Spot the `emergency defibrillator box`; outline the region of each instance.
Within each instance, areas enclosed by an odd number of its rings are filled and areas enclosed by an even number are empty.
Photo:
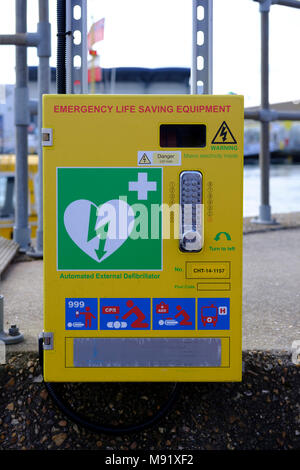
[[[242,96],[180,95],[45,95],[43,106],[44,242],[44,378],[46,382],[173,381],[241,381],[242,270],[243,142],[244,107]]]

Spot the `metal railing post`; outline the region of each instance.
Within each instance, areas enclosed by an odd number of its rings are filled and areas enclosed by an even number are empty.
[[[22,45],[16,45],[16,76],[15,99],[15,114],[16,136],[16,190],[15,223],[13,233],[14,241],[19,244],[21,251],[26,251],[30,245],[30,230],[28,224],[28,140],[27,130],[29,123],[29,106],[28,83],[27,56],[27,47]],[[16,0],[15,4],[16,10],[16,33],[27,33],[27,0]]]
[[[48,94],[50,90],[50,72],[49,59],[51,55],[51,26],[49,22],[49,9],[48,0],[39,0],[39,15],[38,32],[40,39],[37,51],[39,59],[38,72],[38,126],[40,131],[39,134],[39,149],[38,153],[39,157],[38,162],[38,196],[37,200],[38,208],[38,221],[35,256],[42,256],[43,252],[43,158],[41,134],[42,124],[42,106],[43,94]]]
[[[261,133],[260,138],[261,142],[259,160],[261,176],[260,183],[260,199],[259,214],[258,218],[253,219],[253,222],[265,224],[274,224],[275,220],[271,218],[271,208],[269,199],[270,189],[269,180],[270,182],[270,120],[261,120]],[[261,108],[265,113],[269,113],[269,13],[271,4],[270,0],[267,0],[260,4],[261,26]]]
[[[41,134],[39,138],[39,163],[38,170],[39,186],[37,195],[38,213],[37,246],[35,252],[30,245],[31,241],[30,230],[28,223],[28,139],[27,130],[29,123],[29,112],[33,103],[29,101],[28,88],[27,47],[37,47],[37,53],[39,58],[38,77],[38,124],[41,131],[42,123],[42,95],[50,92],[50,72],[49,59],[51,55],[51,26],[49,22],[49,5],[48,0],[39,0],[39,18],[38,29],[36,33],[27,33],[27,0],[16,0],[16,34],[0,35],[0,46],[9,44],[16,45],[16,72],[15,105],[16,147],[16,210],[13,238],[19,245],[21,251],[27,251],[32,256],[41,257],[43,252],[43,203],[42,180],[42,165]]]
[[[300,112],[278,111],[270,109],[269,98],[269,14],[271,6],[275,4],[300,9],[300,0],[253,0],[259,3],[259,7],[261,16],[261,108],[257,111],[245,110],[244,114],[245,118],[257,120],[261,122],[261,145],[259,158],[261,175],[260,188],[260,200],[259,213],[258,217],[252,219],[252,222],[266,224],[277,224],[276,220],[271,217],[270,194],[270,122],[277,120],[300,120]]]
[[[88,94],[87,61],[87,0],[66,0],[66,29],[67,33],[66,40],[66,79],[67,87],[66,91],[69,95],[74,93],[74,82],[78,82],[78,92]],[[74,31],[80,31],[81,35],[80,42],[75,44],[73,35]],[[81,14],[79,18],[75,18],[74,13],[74,9],[76,6],[80,8]],[[79,65],[74,64],[74,57],[80,59]]]
[[[213,12],[213,0],[193,0],[192,7],[192,18],[193,23],[192,30],[192,53],[191,76],[191,94],[198,94],[202,82],[202,94],[212,94],[213,82],[213,69],[212,50],[213,46],[212,42]],[[198,17],[198,7],[202,7],[203,18]],[[199,64],[199,58],[202,58],[202,68],[200,68],[201,64]],[[199,41],[200,38],[198,33],[202,33],[202,40]]]

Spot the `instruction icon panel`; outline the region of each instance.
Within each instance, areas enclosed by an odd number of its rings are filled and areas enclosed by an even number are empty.
[[[100,330],[146,330],[150,329],[151,322],[150,311],[150,299],[132,298],[107,298],[103,299],[100,299]]]
[[[195,330],[195,299],[183,298],[155,298],[153,301],[152,313],[153,311],[153,330]]]

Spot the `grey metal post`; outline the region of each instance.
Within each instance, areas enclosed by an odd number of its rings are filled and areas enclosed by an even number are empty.
[[[192,54],[191,73],[190,82],[191,94],[197,94],[197,28],[197,0],[193,0],[192,3]]]
[[[74,82],[79,80],[80,84],[79,88],[81,93],[88,94],[87,61],[87,0],[66,0],[66,27],[67,31],[71,31],[73,33],[77,30],[81,32],[81,40],[79,44],[75,44],[73,34],[68,34],[66,38],[66,77],[67,93],[70,94],[74,93]],[[81,14],[80,18],[74,18],[74,9],[76,6],[81,8]],[[74,57],[80,58],[80,66],[74,66]]]
[[[16,35],[0,35],[0,44],[16,44],[16,72],[15,105],[16,145],[16,211],[14,231],[14,239],[20,246],[20,251],[27,251],[32,256],[42,257],[43,247],[43,215],[42,164],[41,135],[39,143],[39,167],[38,171],[39,185],[37,201],[38,207],[37,249],[35,253],[30,245],[30,229],[28,225],[28,152],[27,129],[29,122],[29,110],[33,109],[34,102],[29,101],[28,94],[27,61],[27,47],[37,47],[37,53],[39,58],[38,81],[39,102],[38,107],[38,122],[41,130],[42,124],[42,95],[50,92],[50,74],[49,59],[51,55],[51,26],[49,22],[49,15],[48,0],[39,0],[39,20],[37,33],[27,33],[26,15],[27,11],[27,0],[16,0]]]
[[[0,340],[4,342],[6,344],[13,344],[18,343],[23,341],[24,339],[23,335],[21,334],[20,333],[16,325],[12,325],[10,329],[9,330],[9,334],[7,334],[4,330],[4,299],[3,295],[0,295]]]
[[[261,181],[261,204],[259,210],[259,219],[262,221],[271,221],[271,211],[269,203],[269,173],[270,169],[269,132],[269,122],[261,122],[261,150],[260,159]],[[262,109],[267,110],[269,109],[269,11],[261,11],[261,103]]]
[[[50,72],[49,59],[51,55],[51,27],[49,21],[49,11],[48,0],[39,0],[39,15],[38,32],[40,39],[37,51],[39,59],[38,74],[38,117],[39,139],[38,183],[38,221],[36,247],[36,256],[42,256],[43,250],[43,158],[41,134],[42,124],[42,106],[43,94],[48,94],[50,90]]]
[[[87,0],[82,0],[81,7],[81,14],[82,18],[81,25],[81,45],[82,43],[81,51],[82,57],[81,68],[82,84],[81,91],[84,95],[88,93],[88,63],[87,59],[88,55],[87,40]]]
[[[73,46],[73,42],[74,38],[72,32],[72,21],[74,13],[74,7],[71,0],[66,0],[66,31],[71,32],[71,33],[66,35],[66,94],[73,94],[74,92],[73,63],[73,56],[72,52]]]
[[[212,94],[213,82],[213,67],[212,52],[213,46],[212,42],[213,38],[212,32],[213,26],[213,0],[193,0],[192,7],[192,53],[191,76],[191,94],[199,94],[199,82],[203,83],[202,94]],[[198,7],[202,7],[204,14],[202,19],[198,19]],[[202,32],[203,41],[200,45],[198,42],[198,33]],[[199,69],[198,59],[202,57],[203,61],[203,68]]]
[[[16,77],[15,100],[16,147],[16,195],[15,224],[13,234],[13,238],[19,245],[21,251],[26,251],[30,245],[30,230],[28,226],[28,141],[27,130],[29,123],[29,109],[28,86],[27,57],[27,50],[26,46],[17,45],[16,48]],[[27,0],[16,0],[15,6],[16,8],[16,33],[27,33]]]
[[[267,119],[261,121],[261,131],[260,138],[261,142],[259,160],[261,176],[260,183],[260,197],[259,216],[253,220],[253,222],[265,224],[273,224],[276,222],[271,217],[271,207],[269,202],[270,186],[269,188],[270,174],[270,141],[269,94],[269,15],[271,0],[266,0],[260,4],[261,26],[261,108]]]
[[[113,67],[111,70],[111,75],[110,90],[110,94],[114,94],[115,93],[116,77],[116,67]]]
[[[272,3],[284,6],[296,8],[300,9],[300,4],[299,0],[273,0]]]

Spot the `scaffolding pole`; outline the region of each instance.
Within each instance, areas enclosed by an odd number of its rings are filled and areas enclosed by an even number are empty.
[[[29,123],[29,105],[28,82],[27,55],[27,47],[23,45],[16,45],[16,68],[15,105],[16,148],[16,167],[15,172],[16,190],[15,221],[13,235],[14,241],[19,244],[21,251],[27,251],[30,246],[30,229],[28,225],[28,136],[27,131]],[[27,32],[27,0],[16,0],[15,6],[16,8],[16,34]]]
[[[261,127],[260,142],[261,140],[259,161],[261,175],[260,184],[260,191],[261,199],[258,218],[253,220],[263,224],[271,224],[275,223],[271,216],[271,208],[269,198],[270,190],[269,186],[270,178],[270,133],[269,131],[270,125],[269,121],[261,121],[260,125]],[[261,9],[261,106],[264,111],[269,111],[269,9]]]
[[[258,111],[245,110],[244,117],[248,119],[260,120],[261,132],[260,138],[261,140],[259,160],[261,176],[260,185],[260,198],[259,215],[251,221],[255,223],[266,224],[277,224],[276,220],[271,216],[270,195],[270,122],[277,120],[300,120],[300,112],[279,111],[271,110],[269,102],[269,15],[271,6],[276,4],[278,5],[296,8],[300,9],[300,2],[297,0],[253,0],[259,3],[259,9],[261,17],[261,107]]]
[[[38,153],[39,157],[38,164],[38,223],[36,239],[36,250],[33,256],[42,257],[43,253],[43,152],[41,131],[42,127],[42,102],[44,94],[49,94],[50,88],[50,68],[49,61],[51,54],[51,27],[49,21],[49,9],[48,0],[39,0],[39,14],[38,33],[41,40],[38,47],[38,52],[39,61],[38,70],[38,126],[40,131],[39,134],[39,149]]]
[[[212,94],[213,84],[213,59],[212,55],[213,41],[212,33],[213,21],[213,0],[193,0],[192,5],[192,52],[191,75],[191,82],[190,84],[191,94]]]
[[[29,111],[33,104],[29,101],[28,84],[27,51],[27,47],[36,47],[39,59],[38,72],[38,120],[40,131],[42,126],[42,96],[50,91],[50,72],[49,59],[51,55],[51,26],[49,22],[49,5],[48,0],[39,0],[39,21],[36,33],[27,33],[27,0],[16,0],[16,34],[10,34],[0,35],[0,45],[16,45],[16,71],[15,104],[16,148],[16,208],[13,238],[19,245],[20,251],[27,252],[32,256],[42,257],[43,253],[43,203],[42,180],[42,168],[41,131],[39,138],[39,163],[38,172],[39,184],[37,201],[38,207],[37,247],[35,251],[31,246],[30,229],[28,225],[28,139],[27,130],[29,123]]]

